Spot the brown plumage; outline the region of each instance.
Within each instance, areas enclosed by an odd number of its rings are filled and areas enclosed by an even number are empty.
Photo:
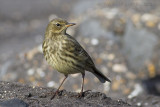
[[[82,83],[82,87],[81,91],[80,96],[82,96],[83,90],[83,85],[85,73],[85,70],[90,72],[92,73],[103,83],[107,81],[110,82],[110,80],[99,71],[95,66],[91,58],[85,50],[81,46],[73,37],[66,33],[67,28],[70,26],[76,25],[73,23],[69,23],[65,20],[58,18],[56,19],[54,19],[49,23],[45,33],[45,38],[42,46],[44,55],[47,61],[53,68],[59,72],[64,74],[65,76],[65,77],[61,84],[52,98],[57,94],[61,86],[65,80],[68,76],[68,74],[70,74],[81,73],[82,75],[83,80]]]

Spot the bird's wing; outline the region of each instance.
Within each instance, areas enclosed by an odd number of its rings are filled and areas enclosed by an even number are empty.
[[[86,67],[87,65],[89,67],[90,66],[94,66],[94,64],[91,58],[88,54],[78,42],[72,37],[71,37],[66,39],[68,39],[67,45],[66,43],[68,49],[67,50],[72,53],[74,53],[74,56],[80,61],[82,62],[80,63],[84,63]]]

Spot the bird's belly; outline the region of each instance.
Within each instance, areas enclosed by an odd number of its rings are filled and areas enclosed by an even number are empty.
[[[66,60],[59,59],[61,58],[57,56],[59,55],[48,53],[48,55],[46,59],[47,59],[47,61],[49,64],[50,65],[56,70],[61,73],[66,74],[72,74],[84,72],[84,70],[80,69],[75,66],[71,65],[73,64],[69,62],[64,61]]]

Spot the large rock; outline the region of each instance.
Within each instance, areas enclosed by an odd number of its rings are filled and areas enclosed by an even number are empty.
[[[151,58],[154,51],[154,49],[157,44],[158,40],[158,36],[150,32],[145,29],[139,29],[133,26],[133,25],[130,21],[127,25],[126,30],[126,32],[124,36],[123,48],[128,61],[130,65],[133,69],[137,70],[143,67],[146,62],[150,60],[150,58]]]

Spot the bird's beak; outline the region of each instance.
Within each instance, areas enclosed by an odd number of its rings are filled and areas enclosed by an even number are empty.
[[[68,24],[64,26],[69,27],[77,24],[73,23],[68,23]]]

